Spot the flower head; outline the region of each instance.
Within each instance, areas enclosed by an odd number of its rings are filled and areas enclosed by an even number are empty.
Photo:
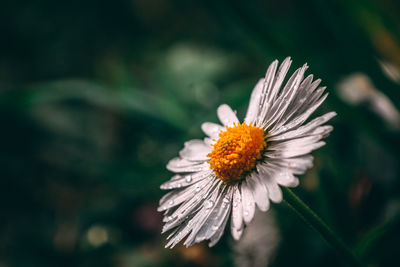
[[[242,124],[235,125],[232,127],[226,126],[226,130],[220,132],[215,144],[211,144],[213,150],[206,156],[211,159],[207,162],[210,164],[210,168],[213,169],[216,176],[225,182],[236,182],[243,179],[249,171],[253,170],[258,160],[262,159],[262,153],[265,149],[266,143],[263,129],[255,126],[244,123]]]
[[[308,118],[321,104],[328,95],[324,94],[325,87],[319,87],[320,79],[313,81],[313,74],[303,78],[308,64],[296,70],[283,87],[283,82],[292,60],[287,57],[278,69],[278,61],[274,61],[269,67],[265,77],[259,81],[252,92],[250,102],[244,122],[240,123],[234,111],[225,104],[218,108],[217,113],[222,125],[208,122],[202,124],[202,129],[207,136],[204,140],[193,140],[186,142],[178,157],[171,160],[166,167],[175,174],[171,179],[163,184],[160,188],[171,190],[160,201],[159,211],[165,211],[163,232],[173,230],[168,237],[169,241],[166,247],[173,247],[186,237],[184,244],[190,246],[204,240],[210,240],[209,246],[215,245],[221,238],[229,217],[232,236],[236,239],[240,238],[244,228],[253,218],[256,206],[262,211],[268,211],[271,202],[278,203],[282,201],[282,192],[279,186],[294,187],[300,183],[295,175],[302,174],[311,167],[313,158],[309,153],[325,144],[321,139],[327,136],[334,128],[323,124],[335,116],[336,112],[330,112],[305,123]]]

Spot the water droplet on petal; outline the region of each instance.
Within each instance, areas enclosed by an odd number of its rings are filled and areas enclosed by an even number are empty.
[[[190,175],[186,177],[186,182],[189,183],[192,181],[192,176]]]
[[[174,203],[173,199],[172,201],[171,199],[168,203],[169,205],[173,205]]]
[[[203,205],[204,205],[205,208],[208,209],[212,208],[213,204],[214,205],[213,201],[209,200],[206,200]]]
[[[214,231],[218,230],[219,227],[217,225],[213,225],[211,229]]]

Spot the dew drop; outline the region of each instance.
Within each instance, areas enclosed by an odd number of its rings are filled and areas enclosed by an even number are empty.
[[[189,183],[192,181],[192,176],[190,175],[186,177],[186,182]]]
[[[248,216],[249,214],[249,213],[246,209],[244,212],[244,216]]]
[[[182,186],[181,182],[180,184],[179,182],[177,185],[177,188],[181,188]]]
[[[229,198],[225,197],[223,200],[224,203],[229,203],[230,202]]]
[[[173,205],[174,203],[173,199],[172,201],[171,199],[168,203],[169,205]]]
[[[195,192],[199,192],[200,190],[200,189],[199,185],[196,185],[195,190]]]
[[[215,225],[214,225],[210,228],[214,231],[218,230],[219,227]]]
[[[207,200],[204,202],[204,207],[207,209],[213,208],[211,207],[214,205],[213,201],[209,200]]]

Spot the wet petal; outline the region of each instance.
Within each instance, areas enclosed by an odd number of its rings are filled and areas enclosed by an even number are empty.
[[[261,211],[266,211],[269,209],[270,205],[268,197],[268,193],[267,189],[264,185],[264,184],[261,180],[261,179],[257,173],[253,172],[249,178],[247,179],[247,183],[249,187],[252,192],[254,200]]]
[[[201,127],[204,133],[211,137],[211,138],[215,138],[218,137],[219,133],[226,128],[218,124],[209,122],[206,122],[202,124]]]
[[[256,85],[252,92],[250,101],[247,112],[245,118],[245,123],[249,125],[252,121],[254,123],[259,111],[260,106],[261,92],[263,88],[264,83],[264,79],[260,79]]]
[[[205,144],[204,141],[200,140],[191,140],[187,142],[185,142],[184,147],[179,153],[180,157],[192,161],[204,161],[208,160],[207,154],[211,152],[212,148],[212,147]]]
[[[209,164],[206,162],[199,162],[191,161],[184,159],[183,159],[176,157],[169,161],[166,167],[166,168],[172,172],[179,173],[197,172],[209,169]]]
[[[238,124],[239,122],[239,121],[235,113],[228,105],[224,104],[220,106],[219,106],[217,110],[217,114],[219,119],[223,125],[231,127],[234,126],[234,123]]]
[[[240,188],[241,192],[242,203],[243,217],[246,224],[250,222],[252,219],[254,215],[255,209],[255,202],[252,194],[248,186],[246,181],[243,181]]]
[[[235,185],[234,190],[232,204],[231,226],[231,228],[232,236],[237,240],[240,238],[244,224],[243,223],[243,216],[241,200],[241,194],[238,185]]]
[[[159,187],[164,190],[168,189],[172,189],[177,188],[186,187],[192,184],[196,183],[201,180],[211,176],[212,172],[211,170],[205,170],[207,171],[203,171],[191,174],[181,175],[176,175],[168,181],[164,183]]]

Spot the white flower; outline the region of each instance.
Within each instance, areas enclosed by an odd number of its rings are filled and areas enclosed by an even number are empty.
[[[302,174],[311,167],[313,158],[309,153],[325,144],[321,139],[327,136],[334,127],[322,125],[337,114],[330,112],[305,124],[304,123],[326,98],[327,94],[322,95],[326,87],[318,87],[320,79],[313,81],[313,74],[304,79],[307,63],[295,72],[283,87],[283,82],[292,60],[287,57],[279,68],[277,59],[269,66],[265,78],[260,80],[253,90],[246,116],[242,125],[229,105],[221,105],[217,112],[222,125],[209,122],[203,123],[201,128],[208,137],[203,140],[193,140],[186,142],[178,157],[171,160],[167,165],[167,169],[177,174],[161,186],[162,189],[173,189],[160,199],[159,211],[165,211],[163,233],[172,230],[168,237],[169,241],[166,247],[173,247],[187,236],[184,245],[189,246],[204,240],[210,240],[209,246],[215,245],[221,237],[229,217],[232,236],[236,240],[240,238],[244,228],[253,218],[256,206],[262,211],[268,211],[271,202],[278,203],[282,201],[282,192],[279,186],[294,187],[300,183],[294,175]]]

